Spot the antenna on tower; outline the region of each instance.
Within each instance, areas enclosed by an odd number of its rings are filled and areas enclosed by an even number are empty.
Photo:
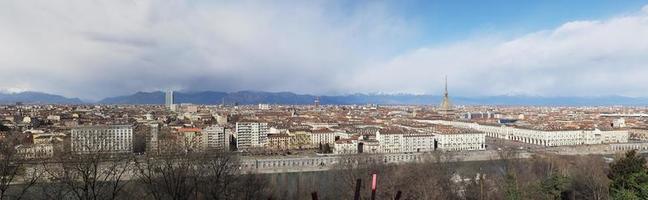
[[[447,115],[452,114],[452,104],[449,98],[448,89],[447,78],[447,74],[444,78],[445,88],[443,99],[439,107],[440,113],[443,115]]]
[[[448,96],[448,92],[447,79],[447,75],[445,75],[445,91],[444,95],[447,96]]]

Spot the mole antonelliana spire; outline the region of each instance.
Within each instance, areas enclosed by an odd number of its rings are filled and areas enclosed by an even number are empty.
[[[444,96],[442,101],[439,107],[439,112],[440,114],[447,115],[452,114],[453,108],[452,104],[449,98],[447,82],[447,75],[445,78],[445,87]]]

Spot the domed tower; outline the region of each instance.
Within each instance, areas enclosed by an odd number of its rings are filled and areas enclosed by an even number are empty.
[[[449,98],[447,83],[447,75],[445,78],[445,90],[443,99],[440,105],[438,110],[439,114],[446,115],[450,115],[454,114],[454,111],[453,106]]]

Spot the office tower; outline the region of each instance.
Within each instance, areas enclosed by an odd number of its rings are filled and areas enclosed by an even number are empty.
[[[171,109],[174,103],[174,92],[172,90],[168,90],[166,93],[165,98],[165,104],[167,108]]]

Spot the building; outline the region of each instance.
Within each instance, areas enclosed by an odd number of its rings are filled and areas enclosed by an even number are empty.
[[[558,146],[579,145],[594,144],[617,143],[624,143],[628,142],[629,134],[627,130],[602,131],[598,129],[588,130],[539,130],[527,128],[521,128],[510,126],[501,125],[497,126],[493,125],[484,125],[476,123],[453,121],[446,121],[436,120],[430,122],[433,123],[453,126],[455,127],[473,129],[485,133],[486,136],[503,139],[544,146]]]
[[[485,133],[481,133],[476,131],[465,131],[467,132],[449,133],[435,133],[436,149],[446,151],[452,151],[475,150],[485,150]]]
[[[184,111],[188,113],[197,113],[198,111],[199,110],[197,105],[194,105],[190,104],[188,105],[184,105],[183,108],[184,106]]]
[[[287,130],[290,137],[290,148],[293,149],[304,149],[318,147],[314,145],[313,144],[311,137],[311,131],[310,129],[302,128],[295,128]]]
[[[217,114],[213,115],[216,120],[219,126],[220,125],[227,125],[228,123],[228,119],[227,115],[223,114]]]
[[[133,149],[133,127],[130,125],[96,125],[94,126],[84,126],[71,129],[70,139],[71,143],[71,151],[77,153],[131,153]]]
[[[385,128],[380,130],[376,132],[376,138],[380,145],[380,152],[387,153],[398,153],[402,152],[404,139],[403,137],[405,134],[405,130],[398,128],[391,127],[389,128]]]
[[[32,133],[31,135],[32,143],[35,144],[47,144],[58,143],[63,142],[66,135],[63,133]]]
[[[439,138],[439,133],[428,131],[419,132],[419,131],[408,130],[401,128],[390,127],[382,129],[375,134],[380,146],[379,152],[384,153],[405,153],[428,152],[435,151],[437,148],[438,139],[444,140],[444,137]],[[445,148],[445,150],[455,150],[452,148]],[[459,144],[462,145],[469,146],[471,145]],[[456,149],[460,151],[465,149]],[[466,148],[468,151],[470,148]],[[477,148],[472,150],[478,150]]]
[[[320,98],[321,97],[317,96],[314,101],[314,106],[315,108],[319,108],[320,106]]]
[[[490,119],[495,118],[496,113],[488,111],[486,112],[469,112],[461,113],[460,118],[469,120],[474,119]]]
[[[626,126],[626,122],[624,118],[617,118],[619,119],[614,119],[612,123],[612,127],[619,128],[625,128]]]
[[[203,136],[207,138],[203,139],[206,141],[206,150],[211,151],[228,151],[229,149],[230,137],[231,133],[230,129],[224,128],[226,127],[216,125],[212,125],[207,127],[203,129]]]
[[[403,147],[401,148],[401,152],[409,153],[420,152],[430,152],[436,150],[435,145],[435,135],[428,133],[411,133],[403,135]]]
[[[191,152],[200,152],[206,150],[207,146],[206,137],[202,136],[204,135],[201,128],[179,128],[177,131],[179,135],[178,140],[180,140],[181,141],[177,141],[184,151]]]
[[[31,144],[27,145],[19,145],[15,147],[17,157],[18,157],[22,159],[40,159],[49,158],[53,157],[54,153],[54,149],[53,144]]]
[[[270,109],[270,105],[268,104],[258,104],[258,109],[261,110],[268,110]]]
[[[268,137],[268,147],[273,150],[288,150],[290,147],[290,137],[289,135],[284,133],[285,134],[269,134]]]
[[[165,104],[168,109],[172,109],[174,106],[174,92],[172,90],[168,90],[165,94]]]
[[[648,128],[644,128],[631,128],[629,129],[630,139],[644,141],[648,141]]]
[[[252,148],[260,147],[264,147],[267,141],[267,137],[269,130],[267,123],[257,122],[236,122],[236,139],[237,149],[243,151]]]
[[[149,129],[149,135],[147,138],[146,152],[149,153],[155,154],[159,153],[159,134],[160,128],[158,123],[150,123],[149,125],[148,123]]]
[[[443,99],[440,105],[438,110],[439,114],[447,116],[455,114],[454,113],[454,109],[452,104],[449,98],[449,96],[447,84],[447,77],[446,75],[445,82],[445,90]]]
[[[353,139],[354,138],[351,138],[347,139],[341,139],[334,142],[333,151],[334,154],[354,154],[358,153],[358,143],[359,145],[357,138]]]
[[[320,129],[312,130],[311,133],[311,139],[312,145],[317,148],[320,144],[323,145],[327,144],[332,145],[335,140],[335,134],[332,130],[324,128],[325,129]]]
[[[48,115],[46,119],[52,121],[60,121],[61,119],[62,118],[58,115]]]

